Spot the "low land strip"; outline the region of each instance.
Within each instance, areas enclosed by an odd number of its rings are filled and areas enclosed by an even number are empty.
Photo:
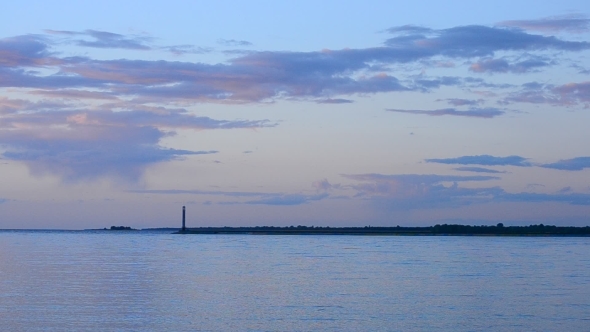
[[[246,227],[205,227],[180,229],[176,234],[249,234],[272,235],[409,235],[427,236],[432,235],[497,236],[590,236],[590,226],[582,227],[567,227],[539,225],[521,226],[513,226],[505,227],[501,224],[494,226],[485,226],[451,225],[444,224],[427,227],[374,227],[370,226],[360,227],[330,227],[296,226],[280,227],[268,226]]]

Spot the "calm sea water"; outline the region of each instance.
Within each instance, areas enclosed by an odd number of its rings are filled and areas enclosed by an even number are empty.
[[[590,331],[590,238],[445,237],[284,236],[228,235],[175,235],[158,232],[80,232],[0,231],[0,331],[368,331]]]

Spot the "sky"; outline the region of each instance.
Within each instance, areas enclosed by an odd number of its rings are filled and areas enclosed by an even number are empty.
[[[183,205],[187,207],[187,226],[426,226],[445,223],[525,225],[536,224],[590,226],[590,8],[586,1],[444,1],[415,1],[402,5],[389,1],[206,1],[85,2],[24,0],[5,3],[0,14],[0,229],[87,229],[122,225],[140,228],[180,226]]]

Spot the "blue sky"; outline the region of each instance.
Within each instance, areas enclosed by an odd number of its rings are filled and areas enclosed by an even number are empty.
[[[590,225],[590,159],[588,125],[590,121],[590,14],[584,1],[541,3],[529,1],[466,2],[413,2],[400,7],[385,1],[341,2],[284,2],[256,1],[238,5],[231,2],[148,1],[140,5],[109,1],[99,3],[22,1],[7,4],[0,16],[0,228],[97,228],[116,224],[138,227],[177,227],[182,204],[187,206],[189,226],[300,225],[360,226],[430,225],[438,223]]]

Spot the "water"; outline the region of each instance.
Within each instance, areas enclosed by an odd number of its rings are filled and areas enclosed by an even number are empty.
[[[590,238],[443,237],[286,236],[222,235],[174,235],[158,232],[16,232],[0,231],[0,331],[382,331],[590,331]]]

